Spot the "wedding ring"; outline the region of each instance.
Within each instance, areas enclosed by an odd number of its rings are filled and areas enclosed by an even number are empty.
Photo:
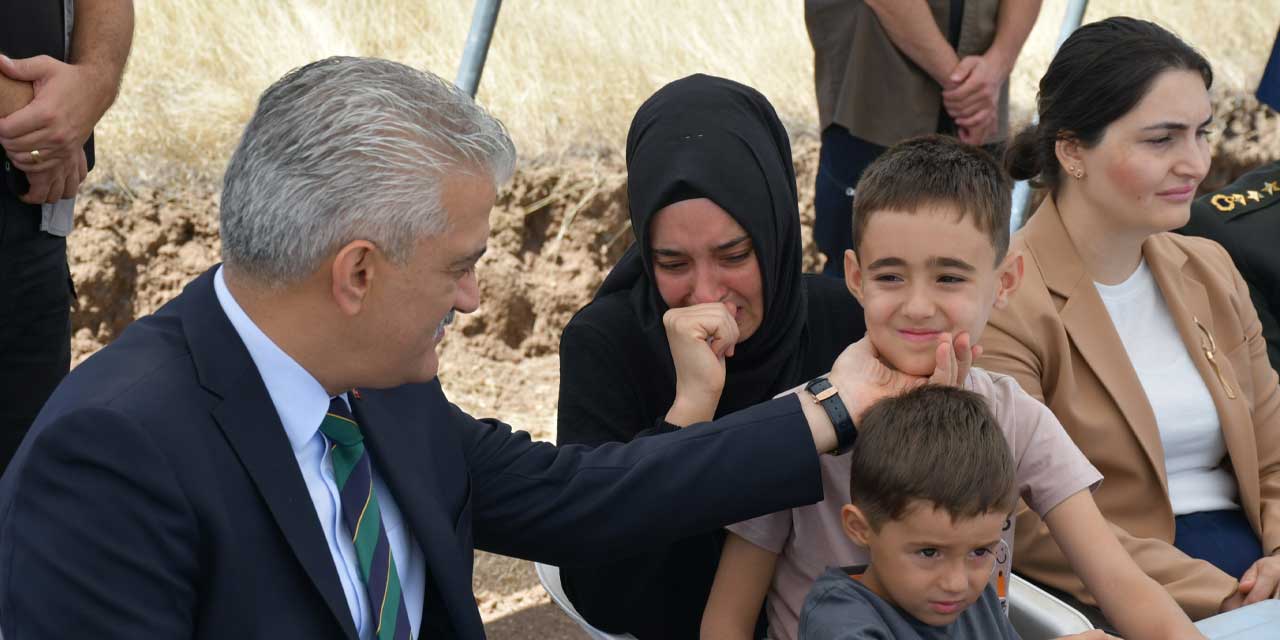
[[[41,156],[40,151],[37,149],[30,152],[31,160],[33,163],[37,163],[41,161]]]

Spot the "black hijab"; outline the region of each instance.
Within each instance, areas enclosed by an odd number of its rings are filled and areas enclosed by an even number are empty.
[[[655,353],[667,354],[660,371],[651,374],[665,376],[674,390],[675,373],[661,316],[668,310],[656,287],[649,247],[650,224],[655,213],[670,204],[687,199],[708,198],[730,214],[751,238],[763,281],[763,317],[758,331],[735,348],[735,355],[727,360],[727,380],[716,415],[743,409],[799,383],[807,339],[805,287],[801,284],[801,246],[795,173],[787,134],[770,103],[756,90],[726,79],[695,74],[664,86],[641,106],[631,124],[626,151],[629,208],[635,242],[603,282],[596,298],[627,289],[641,331]]]

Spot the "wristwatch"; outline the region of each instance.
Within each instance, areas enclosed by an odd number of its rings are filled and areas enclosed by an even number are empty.
[[[846,408],[836,389],[825,376],[820,376],[806,383],[804,388],[823,408],[832,422],[837,439],[837,448],[830,453],[833,455],[840,455],[849,451],[858,436],[852,417]]]

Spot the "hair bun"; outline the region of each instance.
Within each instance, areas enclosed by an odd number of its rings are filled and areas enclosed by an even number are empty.
[[[1038,147],[1039,131],[1038,125],[1032,124],[1024,128],[1008,142],[1004,155],[1003,161],[1006,170],[1014,180],[1030,180],[1039,176],[1043,170]]]

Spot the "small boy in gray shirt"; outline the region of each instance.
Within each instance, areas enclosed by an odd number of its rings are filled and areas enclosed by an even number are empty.
[[[988,585],[976,602],[962,611],[951,623],[937,626],[922,622],[875,593],[860,581],[865,574],[866,566],[843,568],[831,568],[818,579],[805,602],[800,625],[800,637],[829,640],[947,639],[966,638],[1017,640],[1018,636],[1003,612],[1001,604],[993,589]]]
[[[984,400],[972,392],[950,387],[926,386],[873,405],[862,418],[857,446],[853,448],[850,483],[852,504],[844,505],[840,516],[846,536],[869,550],[870,565],[850,569],[831,568],[818,579],[804,602],[799,627],[801,640],[914,639],[1018,639],[990,582],[997,554],[1003,552],[1001,534],[1016,502],[1016,472],[1009,446]]]

